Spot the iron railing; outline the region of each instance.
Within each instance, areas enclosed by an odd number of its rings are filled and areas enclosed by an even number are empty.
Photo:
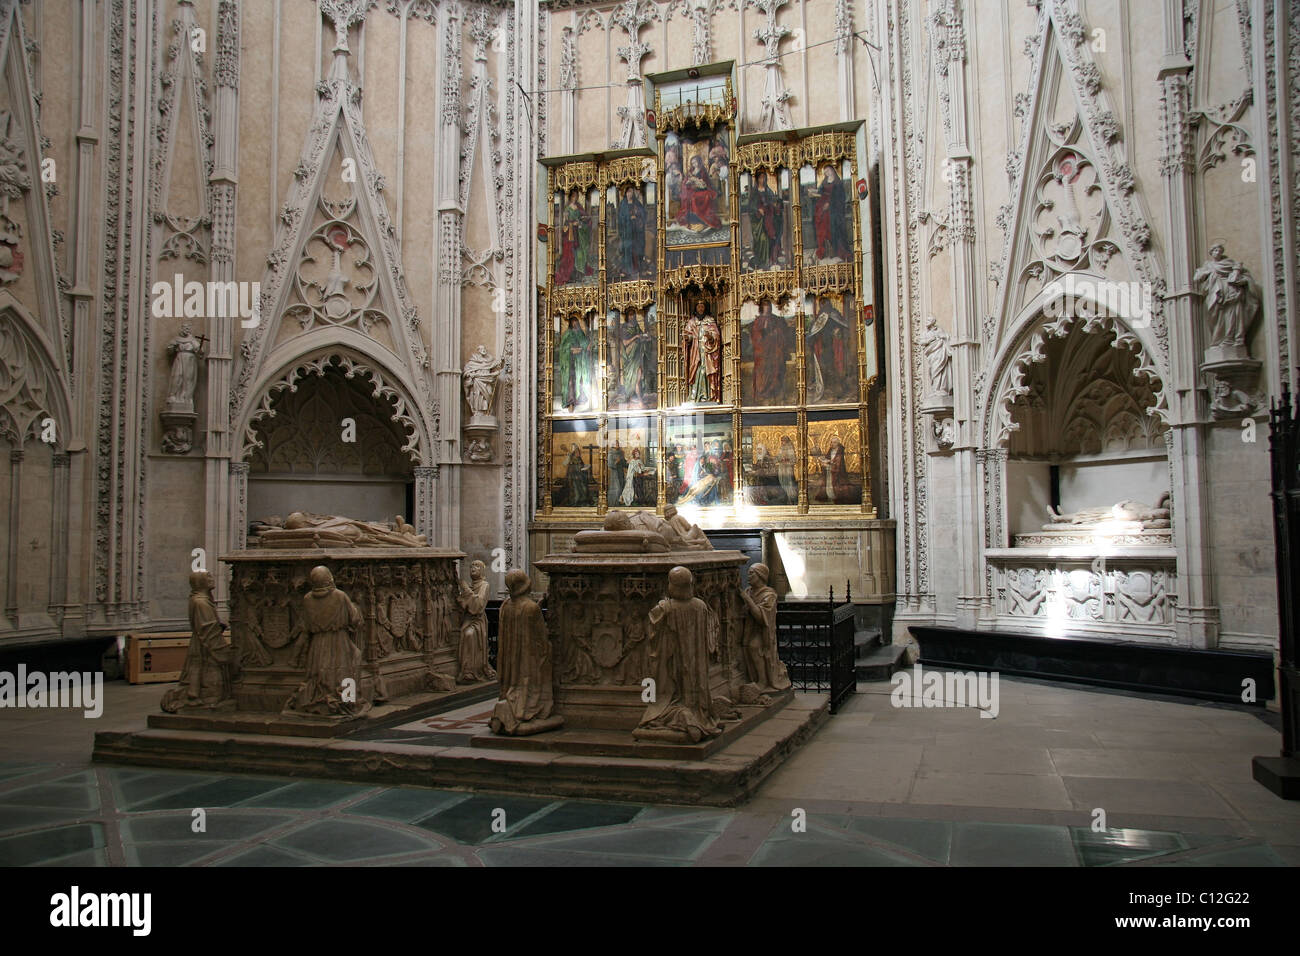
[[[850,694],[856,691],[855,634],[855,616],[852,602],[835,606],[832,590],[827,601],[793,601],[778,605],[777,624],[778,654],[787,669],[793,688],[797,691],[830,694],[830,712],[836,713]]]

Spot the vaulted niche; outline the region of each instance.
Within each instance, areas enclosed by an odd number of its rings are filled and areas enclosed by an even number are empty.
[[[374,397],[374,381],[364,372],[356,372],[350,379],[340,367],[326,366],[320,374],[309,374],[296,381],[294,390],[283,389],[272,402],[273,415],[256,421],[252,428],[262,447],[254,448],[249,458],[248,518],[253,522],[274,515],[284,517],[295,511],[346,515],[366,520],[391,520],[397,513],[408,517],[412,512],[410,497],[413,478],[411,456],[402,450],[409,439],[399,424],[392,420],[393,405],[382,397]]]
[[[1011,420],[1020,426],[1008,436],[1007,488],[1008,530],[1012,536],[1035,536],[1044,531],[1086,530],[1093,540],[1113,529],[1096,523],[1096,510],[1127,502],[1143,503],[1154,511],[1168,503],[1159,501],[1170,490],[1165,441],[1166,424],[1147,410],[1156,405],[1159,381],[1138,373],[1139,363],[1135,353],[1115,346],[1113,330],[1078,322],[1063,337],[1045,339],[1045,360],[1030,366],[1024,380],[1029,390],[1010,405]],[[1143,531],[1164,531],[1156,536],[1168,539],[1168,522],[1159,529],[1163,517],[1145,518]],[[1079,516],[1073,525],[1052,516],[1052,505],[1060,516]],[[1042,543],[1021,537],[1014,544]]]

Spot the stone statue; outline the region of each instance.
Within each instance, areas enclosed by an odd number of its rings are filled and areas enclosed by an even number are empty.
[[[186,323],[181,326],[180,334],[167,345],[167,353],[172,356],[171,371],[166,401],[166,410],[174,412],[194,412],[194,394],[198,378],[199,364],[205,349],[205,339],[193,335],[190,324]]]
[[[674,550],[713,550],[713,546],[702,529],[679,514],[675,506],[670,504],[664,507],[664,517],[668,526],[675,534],[675,538],[669,538],[670,544],[674,546]]]
[[[1234,387],[1229,380],[1211,375],[1211,411],[1218,417],[1252,416],[1264,400],[1259,394],[1253,395]]]
[[[285,519],[282,527],[263,527],[256,533],[260,547],[279,548],[415,547],[427,547],[427,536],[418,533],[398,514],[390,525],[337,516],[319,515],[306,512],[294,512]]]
[[[572,550],[579,553],[642,553],[693,550],[713,550],[712,545],[703,531],[678,514],[674,506],[668,505],[662,518],[649,511],[625,512],[614,510],[607,513],[601,530],[585,530],[575,534]]]
[[[485,612],[489,598],[489,586],[484,578],[485,566],[482,561],[476,560],[470,564],[470,583],[461,582],[458,602],[464,614],[459,649],[460,670],[456,682],[464,684],[495,680],[497,675],[488,661],[488,625]]]
[[[552,715],[554,703],[553,670],[550,641],[542,610],[530,596],[531,582],[525,571],[514,569],[505,576],[509,596],[500,609],[498,666],[501,691],[490,721],[492,732],[499,734],[524,736],[563,726],[563,717]]]
[[[710,656],[717,652],[719,620],[706,603],[693,595],[694,577],[688,568],[677,566],[670,571],[668,577],[668,596],[660,600],[648,613],[652,644],[650,663],[655,682],[655,698],[648,706],[634,734],[637,739],[695,742],[722,733],[714,714],[709,675]]]
[[[235,651],[225,633],[227,625],[219,620],[212,598],[214,579],[210,572],[198,571],[190,574],[189,581],[191,591],[188,604],[191,638],[178,685],[165,693],[160,704],[164,712],[175,713],[186,708],[209,708],[234,705],[231,687],[236,666]]]
[[[1231,359],[1249,358],[1246,341],[1259,312],[1261,299],[1258,285],[1241,263],[1226,256],[1223,242],[1216,240],[1210,248],[1209,257],[1194,274],[1193,280],[1204,299],[1204,306],[1208,320],[1209,340],[1207,344],[1207,353],[1212,349],[1223,350],[1217,357]]]
[[[464,366],[462,374],[462,380],[465,399],[471,411],[470,426],[481,425],[496,425],[496,420],[492,412],[501,373],[504,368],[504,357],[493,360],[484,345],[480,345]]]
[[[927,320],[924,334],[919,341],[925,352],[930,382],[930,393],[937,397],[952,395],[951,352],[948,334],[939,328],[935,318],[931,315]]]
[[[362,615],[347,594],[335,587],[333,576],[325,566],[316,566],[309,574],[310,592],[302,598],[302,627],[307,639],[298,650],[296,663],[306,669],[305,679],[283,710],[287,714],[297,713],[340,717],[359,717],[370,711],[371,702],[362,696],[362,653],[358,643],[358,633],[362,626]]]
[[[749,587],[741,592],[747,611],[744,623],[744,647],[750,682],[756,684],[760,692],[785,690],[791,686],[786,667],[778,658],[776,632],[777,596],[775,590],[769,586],[770,573],[766,564],[756,563],[749,570]]]
[[[1047,531],[1076,530],[1105,526],[1106,530],[1114,532],[1136,532],[1144,530],[1171,528],[1170,496],[1168,492],[1163,492],[1154,506],[1128,499],[1111,506],[1091,507],[1064,514],[1049,508],[1050,522],[1042,527]]]

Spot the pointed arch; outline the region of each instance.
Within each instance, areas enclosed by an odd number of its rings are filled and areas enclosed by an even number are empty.
[[[391,382],[402,382],[408,416],[418,425],[420,456],[431,454],[430,436],[437,433],[437,410],[427,351],[422,340],[418,311],[407,293],[396,229],[381,193],[386,181],[374,162],[359,109],[361,91],[349,74],[347,48],[338,47],[328,79],[317,87],[317,105],[281,216],[277,239],[261,281],[259,323],[245,334],[237,361],[231,395],[231,418],[238,436],[251,417],[253,402],[261,402],[267,385],[286,364],[279,356],[312,354],[324,339],[368,358]],[[313,289],[325,304],[343,288],[334,279],[297,281],[300,266],[314,260],[307,247],[322,227],[316,221],[318,208],[326,218],[355,219],[355,236],[363,240],[376,292],[374,298],[392,344],[335,323],[322,330],[307,328],[284,341],[277,341],[291,310],[299,311],[302,290]],[[348,185],[349,196],[340,203],[324,194],[335,156],[354,174],[339,178]],[[326,238],[338,264],[352,249],[353,233]],[[367,320],[356,324],[365,329]]]
[[[65,449],[70,432],[72,401],[66,376],[60,372],[60,352],[35,317],[7,291],[0,291],[0,437],[5,437],[16,447],[21,447],[26,439],[40,433],[43,419],[50,416],[55,422],[55,448]]]
[[[328,368],[337,368],[350,380],[362,375],[371,382],[373,398],[390,406],[388,416],[407,436],[401,452],[407,453],[415,465],[431,465],[432,434],[415,398],[412,383],[372,348],[366,337],[352,330],[334,330],[310,334],[299,340],[303,347],[268,364],[270,370],[250,393],[253,399],[235,422],[234,434],[240,436],[237,460],[246,462],[253,450],[262,444],[255,430],[256,422],[275,415],[274,400],[284,391],[296,392],[299,382],[307,376],[323,375]]]
[[[1103,332],[1112,336],[1112,347],[1129,351],[1135,358],[1134,377],[1150,384],[1157,398],[1156,405],[1144,410],[1169,424],[1168,375],[1163,362],[1156,359],[1143,334],[1146,330],[1135,328],[1126,318],[1113,314],[1102,277],[1069,274],[1070,281],[1056,288],[1046,287],[1023,309],[989,367],[992,401],[985,403],[980,426],[983,448],[1004,446],[1010,433],[1020,428],[1011,416],[1011,405],[1028,391],[1027,378],[1031,368],[1047,360],[1049,340],[1066,336],[1079,324],[1084,332]]]

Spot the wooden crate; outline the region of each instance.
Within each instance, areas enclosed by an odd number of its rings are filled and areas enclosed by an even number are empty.
[[[179,679],[190,643],[190,632],[163,632],[148,634],[127,634],[127,659],[126,674],[129,683],[175,682]]]

